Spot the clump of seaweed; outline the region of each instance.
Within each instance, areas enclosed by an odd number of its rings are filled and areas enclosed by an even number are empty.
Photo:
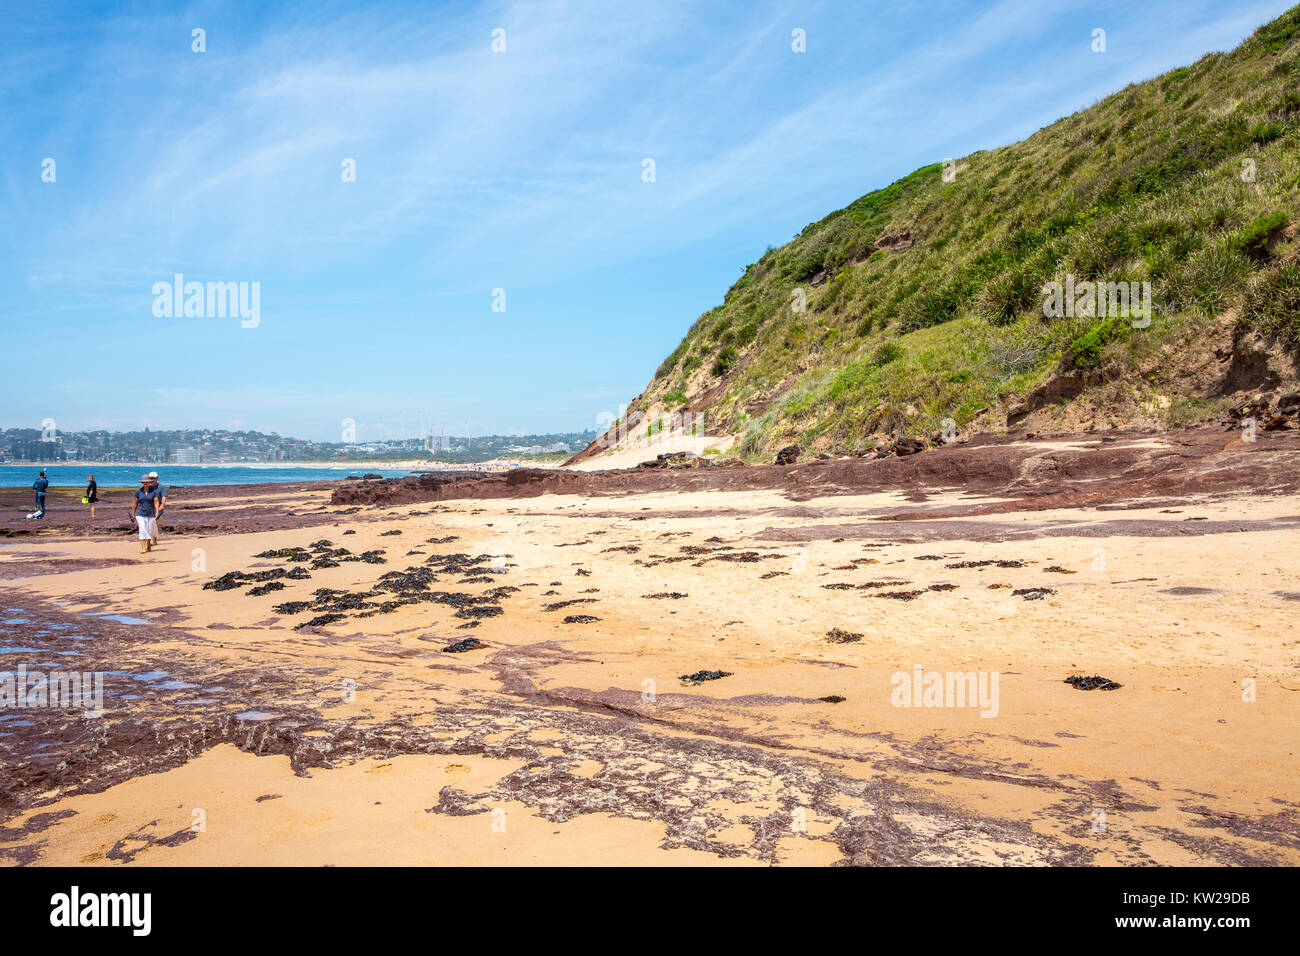
[[[720,670],[705,670],[703,669],[691,674],[684,675],[680,675],[679,680],[685,685],[698,685],[706,681],[710,681],[720,679],[729,676],[733,676],[732,672],[727,672]]]
[[[1122,685],[1109,679],[1096,675],[1088,677],[1075,675],[1066,678],[1064,682],[1073,686],[1077,689],[1086,691],[1095,689],[1106,690],[1119,689]]]
[[[463,653],[472,650],[481,648],[486,646],[484,643],[473,637],[468,637],[462,640],[446,646],[440,649],[444,653]]]

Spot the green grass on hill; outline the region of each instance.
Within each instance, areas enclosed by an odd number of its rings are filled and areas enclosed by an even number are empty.
[[[1300,206],[1300,8],[1293,8],[1228,54],[1208,54],[1194,64],[1124,89],[1014,145],[966,156],[948,178],[939,164],[926,166],[805,228],[797,238],[750,264],[719,305],[699,317],[633,407],[655,419],[717,390],[704,409],[712,432],[741,434],[741,454],[757,458],[789,443],[849,452],[884,434],[930,434],[948,417],[964,428],[1022,395],[1058,367],[1073,366],[1121,381],[1155,352],[1178,348],[1214,318],[1236,307],[1240,326],[1300,348],[1300,273],[1294,237]],[[1068,275],[1082,282],[1151,282],[1153,311],[1149,328],[1099,317],[1043,318],[1043,286]],[[1177,393],[1177,376],[1153,385]],[[1173,405],[1187,414],[1185,395]]]

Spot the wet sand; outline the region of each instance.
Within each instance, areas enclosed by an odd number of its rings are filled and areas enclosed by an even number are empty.
[[[3,668],[59,664],[109,672],[103,717],[44,707],[0,714],[0,858],[8,863],[105,865],[400,863],[706,865],[1272,865],[1300,863],[1296,728],[1300,715],[1299,583],[1300,439],[1286,431],[1245,446],[1228,432],[975,444],[898,459],[755,468],[518,474],[443,480],[174,490],[159,550],[140,557],[121,508],[51,517],[42,529],[8,521],[0,549],[0,645]],[[896,706],[895,675],[916,670],[997,675],[996,706]],[[1064,678],[1099,675],[1121,684],[1116,690],[1076,690]]]

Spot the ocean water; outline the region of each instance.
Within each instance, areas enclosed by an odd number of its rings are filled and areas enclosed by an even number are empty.
[[[351,475],[371,473],[386,477],[400,477],[411,473],[408,469],[315,467],[311,466],[257,467],[168,464],[143,466],[45,466],[51,487],[76,487],[84,489],[87,475],[93,474],[100,487],[105,488],[137,485],[141,474],[156,470],[164,487],[179,486],[260,484],[264,483],[339,480]],[[39,465],[2,465],[0,469],[0,488],[30,488],[41,470]]]

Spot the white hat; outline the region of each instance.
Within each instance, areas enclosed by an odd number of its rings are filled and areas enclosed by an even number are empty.
[[[158,474],[155,470],[148,473],[148,477],[154,479],[158,478]]]

